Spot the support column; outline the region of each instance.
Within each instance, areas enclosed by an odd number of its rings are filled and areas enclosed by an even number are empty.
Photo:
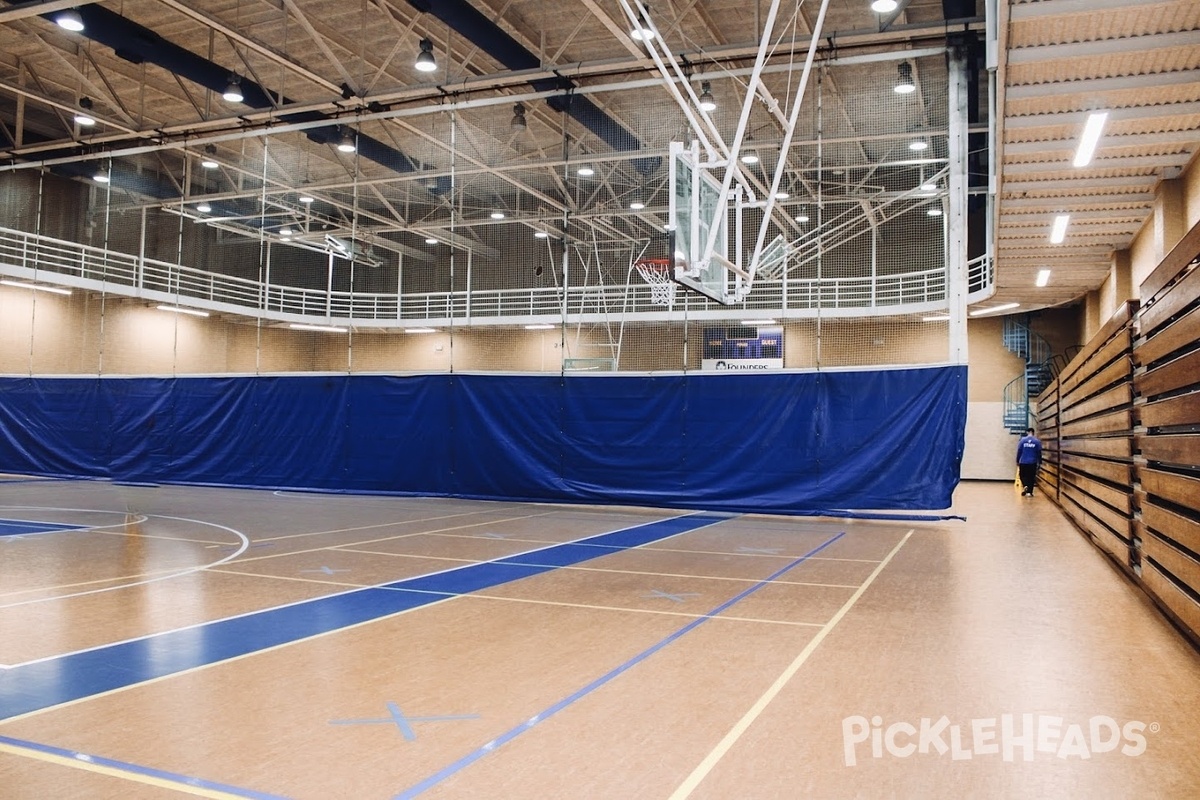
[[[947,293],[949,320],[949,361],[958,364],[966,364],[968,359],[967,344],[967,320],[968,266],[967,219],[968,103],[966,54],[962,46],[955,46],[949,53],[948,107],[948,186],[946,218],[946,243]]]

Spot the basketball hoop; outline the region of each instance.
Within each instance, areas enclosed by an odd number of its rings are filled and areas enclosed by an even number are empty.
[[[676,290],[676,284],[673,280],[670,259],[644,258],[634,262],[634,266],[645,282],[650,285],[651,295],[650,301],[652,305],[670,306],[674,302]]]

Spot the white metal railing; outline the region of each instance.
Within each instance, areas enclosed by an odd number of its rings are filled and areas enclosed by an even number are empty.
[[[736,314],[740,311],[769,310],[787,317],[802,317],[839,311],[863,315],[899,314],[946,305],[946,276],[943,268],[872,277],[771,280],[756,282],[753,295],[735,306],[723,306],[691,292],[678,292],[671,308],[652,304],[649,284],[639,283],[568,287],[565,299],[559,287],[522,289],[474,289],[467,291],[399,295],[335,291],[270,284],[0,227],[0,274],[154,299],[168,298],[178,302],[276,320],[332,319],[360,325],[383,327],[427,321],[450,320],[482,324],[499,324],[529,317],[591,317],[602,319],[619,315]],[[969,263],[968,298],[973,302],[991,294],[995,280],[991,258],[984,256]]]

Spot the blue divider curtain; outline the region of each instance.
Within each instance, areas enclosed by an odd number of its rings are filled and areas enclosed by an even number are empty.
[[[607,503],[746,512],[811,513],[836,509],[939,509],[949,507],[963,452],[966,409],[966,367],[938,367],[881,371],[754,374],[555,376],[531,375],[317,376],[185,378],[0,378],[0,471],[51,476],[105,478],[121,481],[432,495],[511,500]]]

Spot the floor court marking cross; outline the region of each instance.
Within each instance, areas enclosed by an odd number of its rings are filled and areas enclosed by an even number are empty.
[[[389,701],[386,704],[389,713],[388,717],[382,718],[331,720],[329,724],[338,725],[371,724],[394,724],[407,741],[415,741],[417,737],[411,723],[437,722],[476,719],[480,718],[480,714],[426,716],[422,717],[412,717],[406,716],[395,702]]]
[[[652,589],[650,594],[643,595],[644,598],[660,598],[667,599],[677,603],[683,603],[688,598],[699,597],[699,593],[669,593],[656,589]]]

